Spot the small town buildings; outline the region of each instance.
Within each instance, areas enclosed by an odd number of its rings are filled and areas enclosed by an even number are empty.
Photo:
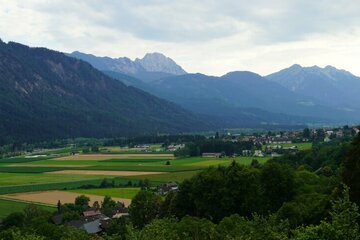
[[[113,214],[112,218],[119,218],[123,216],[128,216],[129,214],[129,210],[127,208],[119,206],[120,207],[117,207],[114,209],[112,214]]]
[[[262,151],[260,150],[255,150],[253,156],[256,157],[264,157],[264,155]]]
[[[169,151],[175,151],[179,149],[181,149],[185,147],[185,144],[172,144],[168,146],[167,149]]]
[[[92,217],[96,216],[101,215],[101,212],[99,210],[93,209],[89,209],[83,212],[83,214],[84,217]]]
[[[161,195],[165,195],[169,193],[171,191],[178,191],[178,184],[175,182],[168,182],[170,183],[166,183],[158,187],[157,192],[157,193]]]
[[[252,155],[252,151],[250,150],[242,150],[242,156],[251,156]]]
[[[90,234],[100,233],[107,227],[111,224],[112,219],[117,218],[128,215],[128,209],[123,206],[118,206],[113,209],[112,218],[107,217],[106,215],[102,214],[100,210],[90,208],[83,212],[80,218],[65,223],[65,225],[74,227],[80,229],[84,230]],[[63,223],[63,213],[59,213],[52,216],[51,220],[54,224],[59,225]]]
[[[220,158],[222,155],[222,153],[202,153],[202,157],[207,157]]]

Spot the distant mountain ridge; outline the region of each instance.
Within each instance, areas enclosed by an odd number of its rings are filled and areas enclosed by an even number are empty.
[[[195,113],[208,116],[212,119],[217,119],[221,122],[233,127],[239,125],[252,123],[261,124],[282,124],[287,121],[293,124],[310,123],[357,123],[360,119],[360,109],[356,104],[359,98],[357,82],[357,77],[348,72],[328,66],[323,69],[316,67],[303,68],[299,65],[294,65],[290,68],[265,77],[246,71],[237,71],[228,73],[220,77],[209,76],[202,74],[185,74],[177,75],[161,72],[140,72],[126,76],[125,72],[103,71],[108,75],[125,83],[136,87],[162,98],[173,102]],[[347,89],[352,87],[349,95],[339,100],[336,96],[344,96]],[[345,79],[349,83],[345,88],[341,85],[339,79]],[[152,70],[159,70],[157,67]]]
[[[317,101],[330,106],[341,108],[359,108],[360,96],[360,78],[347,71],[338,69],[332,66],[328,66],[321,68],[317,66],[309,67],[303,67],[297,64],[290,67],[269,75],[265,77],[273,82],[278,83],[293,92],[309,98],[316,99]]]
[[[156,97],[139,89],[124,84],[107,76],[84,61],[69,57],[62,53],[42,48],[33,48],[13,42],[5,43],[0,40],[0,143],[19,141],[29,141],[60,138],[79,137],[114,137],[134,135],[191,131],[207,128],[211,126],[195,115],[174,104]]]
[[[160,53],[148,53],[141,59],[137,58],[133,61],[126,57],[115,58],[105,57],[100,57],[75,51],[67,55],[86,61],[99,70],[104,71],[109,71],[121,73],[130,75],[138,78],[146,82],[151,80],[169,76],[186,74],[186,70],[183,70],[181,66],[177,65],[175,61],[171,59]]]
[[[254,73],[246,71],[232,72],[220,77],[207,76],[202,74],[190,74],[165,78],[150,83],[146,90],[158,96],[176,103],[194,112],[198,113],[218,115],[233,115],[246,109],[247,115],[252,114],[265,122],[269,123],[273,122],[277,123],[281,122],[281,118],[264,118],[264,116],[271,116],[271,114],[260,115],[259,112],[288,115],[288,119],[292,118],[292,123],[301,122],[322,122],[355,121],[360,115],[358,112],[350,112],[340,109],[322,104],[314,99],[302,96],[291,91],[277,83],[272,82]],[[252,113],[248,109],[257,109],[263,111],[256,111]]]

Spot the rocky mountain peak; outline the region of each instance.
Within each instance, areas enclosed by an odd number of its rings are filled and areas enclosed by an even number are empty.
[[[177,75],[181,75],[186,74],[186,71],[181,68],[175,61],[168,57],[160,53],[155,52],[153,53],[148,53],[141,59],[137,58],[134,62],[140,64],[144,69],[150,72],[163,72],[172,74]]]

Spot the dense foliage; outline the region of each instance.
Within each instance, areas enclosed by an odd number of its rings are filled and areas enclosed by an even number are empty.
[[[182,134],[180,135],[149,135],[136,137],[128,138],[118,138],[106,140],[104,143],[105,146],[109,146],[120,145],[120,146],[127,145],[146,144],[161,143],[165,144],[174,143],[183,143],[195,141],[200,140],[204,140],[206,136],[196,135],[190,135]]]
[[[219,139],[215,139],[209,138],[211,139],[200,139],[186,143],[185,148],[180,149],[175,152],[175,156],[179,157],[190,156],[198,156],[204,153],[223,153],[228,156],[231,156],[235,154],[242,154],[242,150],[250,150],[257,147],[250,141],[242,141],[238,142],[224,141]]]
[[[269,161],[277,163],[287,164],[295,168],[302,167],[308,168],[314,171],[323,171],[327,169],[325,167],[331,168],[329,174],[332,174],[340,165],[344,159],[349,153],[350,147],[350,142],[345,140],[336,140],[326,143],[323,142],[315,144],[310,150],[305,150],[293,155],[290,154],[275,158]]]

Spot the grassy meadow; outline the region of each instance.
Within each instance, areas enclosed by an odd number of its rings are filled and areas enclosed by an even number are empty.
[[[31,203],[25,202],[12,200],[4,199],[0,199],[0,219],[1,219],[13,212],[18,212],[22,211],[25,207],[29,205]],[[57,210],[55,206],[48,206],[36,204],[34,204],[38,207],[44,210],[52,212]]]

